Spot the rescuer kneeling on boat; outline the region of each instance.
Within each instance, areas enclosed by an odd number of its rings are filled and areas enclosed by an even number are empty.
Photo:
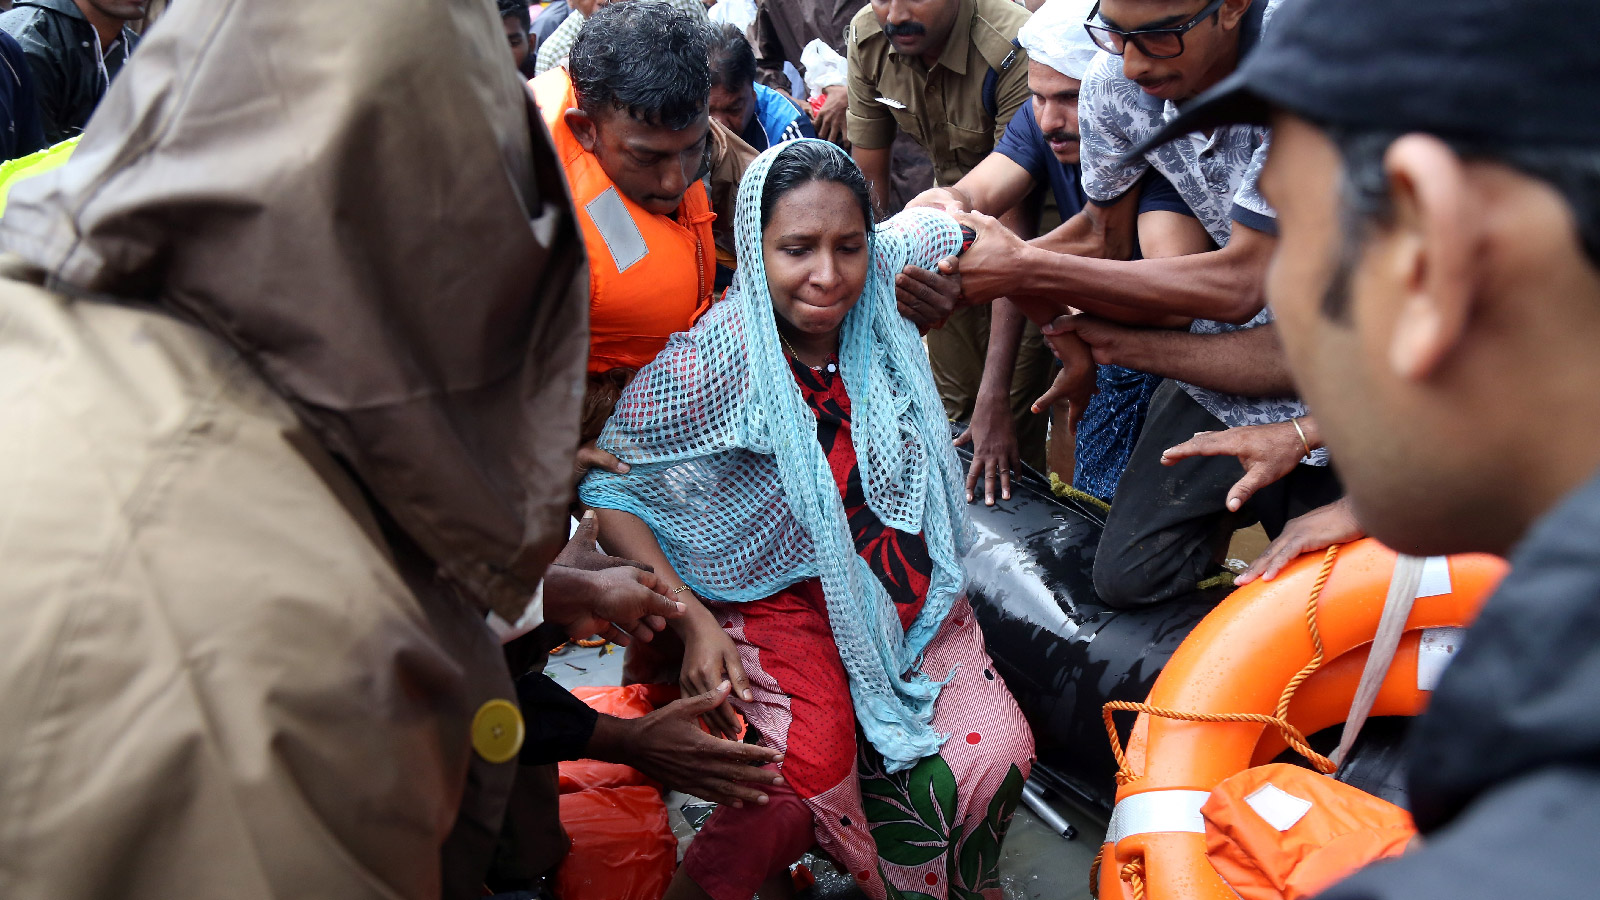
[[[782,750],[781,779],[766,803],[719,807],[694,841],[668,897],[746,900],[818,841],[869,896],[967,897],[997,890],[999,848],[1032,763],[1033,739],[1011,694],[995,672],[965,595],[962,560],[971,540],[962,480],[932,373],[917,330],[897,310],[892,276],[908,263],[927,268],[962,245],[955,220],[940,211],[911,210],[875,229],[866,180],[845,152],[826,142],[802,139],[766,151],[747,172],[737,214],[741,266],[731,294],[644,369],[623,394],[599,444],[633,465],[627,476],[592,470],[580,494],[599,514],[608,549],[650,563],[689,608],[676,629],[687,647],[680,676],[686,692],[733,684],[736,704],[762,746]],[[740,734],[739,718],[722,708],[706,718],[725,737]]]
[[[1268,286],[1290,364],[1343,476],[1360,523],[1402,553],[1422,555],[1476,551],[1510,554],[1512,571],[1481,612],[1411,735],[1408,765],[1409,808],[1422,835],[1420,848],[1359,873],[1320,896],[1325,900],[1593,896],[1600,881],[1600,687],[1600,268],[1600,117],[1587,114],[1600,92],[1600,8],[1588,0],[1408,0],[1309,0],[1287,3],[1271,34],[1243,68],[1155,140],[1238,121],[1271,122],[1275,138],[1261,187],[1279,213],[1280,239]]]

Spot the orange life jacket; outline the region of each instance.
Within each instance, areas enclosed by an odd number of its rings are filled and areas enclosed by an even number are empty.
[[[1361,790],[1300,766],[1279,763],[1248,769],[1221,781],[1200,809],[1205,821],[1207,857],[1217,873],[1242,900],[1308,900],[1347,876],[1377,860],[1401,855],[1418,833],[1406,810]]]
[[[565,111],[578,105],[567,71],[556,67],[530,82],[565,172],[589,255],[590,283],[590,357],[587,371],[595,374],[617,368],[638,369],[655,358],[672,333],[686,330],[711,301],[716,259],[711,224],[714,219],[706,186],[699,180],[689,188],[675,218],[648,212],[623,194],[605,173],[597,157],[582,147],[564,120]]]

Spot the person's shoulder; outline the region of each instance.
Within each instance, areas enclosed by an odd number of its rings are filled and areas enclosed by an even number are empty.
[[[15,37],[38,32],[45,24],[46,13],[41,7],[19,5],[8,11],[0,13],[0,29]]]
[[[25,53],[20,43],[8,32],[0,27],[0,56],[12,62],[19,62],[24,59]]]
[[[875,44],[882,45],[882,49],[887,50],[888,42],[870,4],[863,7],[852,17],[847,34],[847,43],[852,47],[868,48]]]
[[[982,47],[984,42],[998,42],[1009,49],[1013,48],[1013,44],[1021,27],[1029,20],[1030,14],[1025,7],[1011,0],[976,0],[972,25],[972,39]]]
[[[794,102],[781,92],[765,85],[756,82],[753,86],[759,108],[786,119],[798,116],[802,113]]]
[[[1126,80],[1123,71],[1121,58],[1101,50],[1097,52],[1086,70],[1082,83],[1082,88],[1086,91],[1093,85],[1104,85],[1115,80]]]

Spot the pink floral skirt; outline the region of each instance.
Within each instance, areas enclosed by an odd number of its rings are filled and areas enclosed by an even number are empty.
[[[783,751],[785,786],[772,793],[768,804],[718,808],[693,842],[683,864],[690,877],[715,900],[748,900],[766,878],[782,871],[815,843],[852,874],[868,897],[912,900],[1001,898],[998,874],[1000,847],[1035,755],[1031,733],[1008,689],[994,669],[968,602],[959,599],[924,655],[923,672],[940,680],[955,672],[936,701],[933,728],[950,736],[938,754],[892,776],[858,734],[845,671],[834,643],[820,589],[808,581],[760,602],[711,606],[736,645],[756,699],[737,706],[765,745]]]

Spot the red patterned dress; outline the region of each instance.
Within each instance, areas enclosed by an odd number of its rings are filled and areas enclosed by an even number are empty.
[[[766,878],[783,870],[815,843],[851,872],[869,898],[999,898],[998,851],[1034,757],[1031,734],[1011,695],[993,669],[968,602],[959,599],[924,655],[923,672],[940,680],[955,672],[935,704],[934,730],[951,736],[940,752],[902,773],[887,775],[878,756],[858,736],[845,669],[834,643],[819,579],[794,584],[765,600],[741,604],[708,604],[736,644],[756,700],[737,705],[765,745],[782,750],[784,783],[764,806],[720,807],[708,820],[683,861],[689,876],[715,900],[748,900]],[[850,429],[850,399],[832,361],[820,371],[790,362],[805,399],[818,418],[818,434],[841,494],[857,548],[897,605],[902,627],[910,627],[925,601],[932,565],[922,537],[887,528],[866,505]]]

